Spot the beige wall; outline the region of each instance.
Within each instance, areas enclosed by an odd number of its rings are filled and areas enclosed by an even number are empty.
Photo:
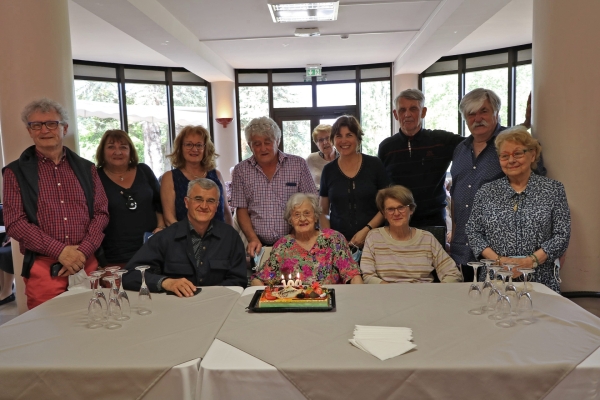
[[[565,186],[571,212],[572,224],[572,235],[562,274],[563,283],[561,287],[563,291],[589,290],[600,291],[600,205],[600,181],[597,176],[600,169],[600,98],[598,94],[600,87],[600,47],[598,43],[600,28],[598,21],[600,14],[600,2],[596,0],[579,0],[575,2],[564,0],[534,0],[533,47],[533,134],[541,140],[549,177],[562,182]]]

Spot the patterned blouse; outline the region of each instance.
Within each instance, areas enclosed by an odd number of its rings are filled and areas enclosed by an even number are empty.
[[[322,229],[316,241],[311,250],[307,250],[300,246],[291,235],[284,236],[275,243],[269,259],[257,270],[253,277],[259,279],[264,282],[273,277],[279,277],[283,274],[287,280],[290,273],[295,281],[298,272],[303,283],[309,284],[316,280],[321,284],[341,284],[346,283],[356,276],[361,276],[359,267],[352,257],[346,239],[338,232],[331,229]]]
[[[525,190],[518,194],[511,186],[506,176],[484,185],[476,194],[471,215],[466,228],[470,246],[475,256],[479,257],[484,249],[489,247],[501,256],[527,256],[541,248],[548,256],[547,261],[537,267],[535,272],[527,278],[543,284],[560,293],[560,285],[558,281],[558,271],[555,272],[554,261],[565,253],[570,240],[570,213],[564,188],[560,182],[532,173]],[[480,278],[486,272],[481,271]]]

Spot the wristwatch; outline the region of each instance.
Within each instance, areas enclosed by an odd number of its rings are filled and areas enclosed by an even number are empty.
[[[532,267],[535,268],[537,268],[539,264],[538,263],[537,257],[533,254],[532,253],[529,257],[532,259],[533,263]]]

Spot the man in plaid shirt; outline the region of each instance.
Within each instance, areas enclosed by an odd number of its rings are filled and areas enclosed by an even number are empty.
[[[303,158],[281,152],[278,148],[281,136],[281,131],[275,122],[268,117],[254,118],[245,128],[245,137],[252,152],[253,156],[239,163],[234,169],[232,177],[232,206],[236,208],[238,222],[248,241],[247,252],[253,258],[261,249],[263,245],[271,246],[280,238],[289,233],[290,227],[283,217],[286,202],[291,195],[298,192],[318,194],[315,185],[306,162]]]
[[[4,183],[4,216],[8,235],[19,242],[21,252],[25,255],[22,274],[26,285],[27,304],[30,309],[67,290],[69,276],[83,269],[87,272],[97,269],[98,263],[94,254],[100,246],[104,236],[103,231],[109,220],[107,198],[94,165],[62,145],[68,128],[68,116],[60,104],[48,99],[41,99],[28,104],[21,115],[34,144],[23,152],[19,159],[11,163],[3,171]],[[57,276],[51,276],[51,265],[60,263]]]

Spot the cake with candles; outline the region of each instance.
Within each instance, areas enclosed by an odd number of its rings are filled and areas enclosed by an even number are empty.
[[[265,288],[257,304],[258,308],[326,308],[330,307],[331,301],[329,290],[320,286],[318,282],[313,282],[311,286],[301,285],[288,285],[271,288],[269,287]]]

